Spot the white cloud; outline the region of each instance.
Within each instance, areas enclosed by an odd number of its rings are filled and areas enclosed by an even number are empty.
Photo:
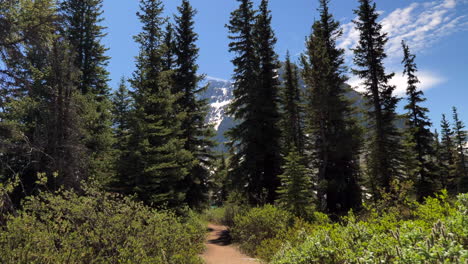
[[[390,59],[400,58],[402,54],[401,49],[401,40],[404,39],[415,52],[419,52],[431,46],[442,38],[461,30],[468,30],[468,16],[457,14],[457,10],[460,6],[468,4],[468,0],[437,0],[424,3],[413,3],[403,8],[399,8],[395,10],[387,15],[382,15],[382,21],[383,31],[388,33],[389,40],[387,44],[387,53]],[[359,34],[354,27],[354,23],[351,22],[343,25],[344,33],[338,47],[346,49],[347,55],[351,55],[350,49],[356,46],[359,39]]]
[[[444,82],[446,82],[444,78],[435,73],[427,71],[419,71],[417,75],[420,81],[421,82],[417,85],[419,89],[423,90],[427,90]],[[396,73],[394,77],[390,80],[390,84],[396,86],[395,94],[399,96],[403,96],[405,94],[407,86],[407,80],[406,76],[403,76],[401,72],[400,73]],[[362,81],[354,76],[348,82],[354,89],[360,92],[362,92],[366,89],[361,85]]]
[[[205,76],[205,80],[208,81],[214,81],[225,82],[229,82],[231,81],[227,80],[211,76]]]

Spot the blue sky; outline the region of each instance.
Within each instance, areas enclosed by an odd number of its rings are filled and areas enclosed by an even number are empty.
[[[451,116],[451,107],[456,105],[464,122],[468,124],[468,0],[435,0],[431,1],[413,0],[376,0],[378,10],[382,11],[381,18],[385,31],[389,33],[390,40],[387,46],[388,59],[386,63],[388,70],[397,73],[393,83],[397,86],[398,93],[404,93],[405,86],[401,71],[401,59],[400,40],[405,39],[416,54],[420,73],[421,87],[425,92],[428,99],[426,105],[431,110],[430,117],[438,128],[441,114],[445,113]],[[229,21],[230,12],[238,6],[238,2],[234,0],[191,0],[192,5],[199,11],[196,17],[196,30],[199,35],[200,59],[199,57],[200,72],[216,78],[229,79],[232,73],[231,55],[228,51],[227,29],[223,26]],[[138,48],[131,37],[140,32],[140,25],[135,14],[138,10],[138,0],[104,0],[104,25],[108,27],[104,43],[110,49],[108,55],[112,57],[108,69],[111,73],[111,85],[114,89],[121,76],[130,77],[134,69],[134,57],[138,52]],[[273,27],[278,39],[276,50],[282,59],[288,49],[294,55],[300,54],[304,48],[304,39],[309,34],[312,23],[318,17],[317,0],[269,0],[273,16]],[[348,50],[355,45],[358,36],[351,21],[355,16],[353,11],[358,5],[358,0],[332,0],[330,8],[336,19],[342,23],[344,31],[343,38],[339,41],[340,46]],[[164,0],[166,16],[172,16],[181,0]],[[350,83],[359,90],[359,81],[350,74]],[[349,51],[347,61],[351,67],[352,55]],[[260,0],[254,0],[257,6]]]

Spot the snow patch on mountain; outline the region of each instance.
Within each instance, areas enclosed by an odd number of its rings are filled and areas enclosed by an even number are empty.
[[[203,97],[208,100],[208,103],[210,107],[207,119],[209,123],[214,125],[215,130],[218,130],[226,115],[227,106],[231,103],[233,96],[232,92],[233,90],[233,85],[231,81],[225,80],[218,78],[210,77],[206,77],[205,81],[208,87]]]

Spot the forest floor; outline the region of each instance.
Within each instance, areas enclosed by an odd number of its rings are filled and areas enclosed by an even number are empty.
[[[248,257],[240,252],[238,248],[231,244],[231,238],[227,227],[219,225],[213,224],[209,224],[208,227],[209,234],[205,243],[206,247],[206,251],[203,253],[202,257],[207,264],[251,264],[260,263],[256,259]]]

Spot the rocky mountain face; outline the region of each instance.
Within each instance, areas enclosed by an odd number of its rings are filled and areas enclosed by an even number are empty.
[[[219,144],[216,150],[223,151],[227,150],[224,145],[227,140],[224,134],[227,131],[235,125],[235,121],[226,114],[226,110],[233,98],[233,85],[231,81],[208,77],[207,77],[205,81],[208,89],[204,92],[203,98],[207,99],[209,104],[210,108],[207,118],[207,122],[214,125],[214,127],[217,133],[215,139]],[[354,103],[358,107],[363,107],[364,102],[361,94],[349,88],[349,91],[347,95]]]
[[[215,139],[219,144],[216,150],[224,151],[225,149],[224,143],[227,141],[224,135],[225,132],[234,126],[234,120],[226,114],[227,108],[232,100],[233,98],[233,85],[231,81],[225,80],[209,77],[205,78],[205,85],[207,85],[207,89],[204,94],[203,98],[207,99],[209,104],[210,108],[207,118],[207,122],[214,125],[214,127],[217,133]]]
[[[204,85],[207,85],[207,89],[202,97],[208,100],[210,108],[207,118],[207,122],[214,125],[217,133],[215,139],[219,143],[217,150],[222,151],[226,151],[226,148],[224,144],[227,140],[224,133],[235,125],[235,120],[226,114],[226,110],[233,98],[233,84],[231,81],[210,77],[206,77]],[[365,100],[362,94],[354,90],[348,85],[346,86],[347,92],[346,96],[353,104],[358,109],[365,109]],[[396,126],[399,128],[403,128],[405,123],[403,118],[397,119]],[[363,113],[355,113],[359,119],[363,122],[362,125],[365,126],[365,122],[363,117]],[[282,77],[282,68],[278,73]],[[302,81],[300,81],[300,85],[304,86]]]

